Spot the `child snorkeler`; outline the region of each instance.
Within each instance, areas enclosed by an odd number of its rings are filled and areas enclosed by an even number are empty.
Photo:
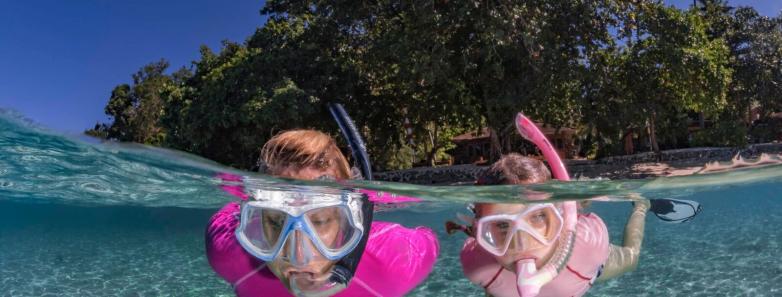
[[[593,213],[577,214],[574,233],[565,232],[570,210],[559,203],[520,204],[480,203],[474,205],[475,219],[471,230],[474,236],[467,239],[461,253],[464,274],[474,283],[481,286],[492,296],[535,296],[535,290],[539,290],[538,296],[581,296],[589,289],[594,281],[603,281],[633,270],[637,266],[643,235],[645,215],[649,207],[649,200],[642,199],[635,202],[633,211],[625,228],[624,244],[620,246],[610,244],[606,227],[602,220]],[[549,172],[541,161],[516,154],[510,154],[501,158],[478,180],[477,185],[488,185],[529,184],[545,182],[551,178]]]
[[[465,276],[472,282],[483,287],[489,295],[498,297],[571,296],[580,296],[586,293],[594,281],[603,281],[620,275],[636,268],[644,233],[645,215],[650,206],[649,200],[639,199],[635,203],[624,233],[623,246],[610,245],[607,228],[601,219],[593,213],[578,214],[576,201],[566,201],[547,203],[519,204],[501,204],[479,203],[474,206],[475,217],[472,226],[465,229],[470,236],[466,241],[460,255]],[[516,154],[503,156],[477,181],[478,185],[523,184],[541,183],[550,180],[551,175],[542,162]],[[563,164],[547,139],[529,119],[520,114],[516,117],[516,126],[522,136],[536,144],[548,161],[556,178],[562,180],[569,179]]]
[[[216,213],[209,222],[206,234],[206,252],[210,265],[223,278],[231,284],[238,296],[337,296],[402,296],[411,290],[427,276],[432,269],[439,249],[436,237],[430,229],[422,227],[410,229],[394,223],[372,221],[373,203],[361,193],[328,189],[321,191],[283,191],[258,187],[241,191],[248,194],[246,200],[229,203]],[[351,177],[348,163],[330,136],[314,130],[294,130],[278,134],[265,144],[261,153],[268,174],[279,177],[308,180],[325,179],[345,180]],[[245,182],[245,188],[253,186]]]

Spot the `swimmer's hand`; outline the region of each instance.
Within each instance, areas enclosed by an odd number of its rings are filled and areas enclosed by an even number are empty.
[[[644,198],[637,200],[636,199],[633,203],[633,210],[635,211],[639,211],[643,213],[647,212],[650,209],[651,205],[650,201],[647,199],[642,199]]]

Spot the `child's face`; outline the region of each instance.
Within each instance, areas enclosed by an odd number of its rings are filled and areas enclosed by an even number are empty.
[[[313,257],[304,265],[291,263],[281,257],[279,257],[268,264],[271,271],[288,287],[291,280],[294,276],[297,280],[297,286],[306,288],[314,284],[316,280],[320,280],[328,277],[336,261],[329,260],[321,256],[316,252],[317,255]],[[288,178],[307,180],[314,180],[326,176],[333,176],[335,170],[306,168],[298,170],[287,168],[281,172],[276,176]],[[334,224],[326,224],[317,228],[327,228],[329,230],[318,230],[320,234],[325,234],[335,240],[338,232]],[[297,258],[304,258],[304,254],[300,255],[298,253],[305,249],[312,251],[317,251],[310,240],[308,239],[300,241],[301,245],[297,250]],[[336,219],[327,219],[337,214],[330,213],[334,211],[326,209],[317,214],[317,219],[323,221],[336,222]],[[287,242],[282,251],[288,251]],[[327,243],[331,240],[322,238],[320,239]],[[296,234],[302,238],[307,237],[302,234]]]
[[[483,225],[484,233],[490,232],[492,237],[498,242],[510,241],[506,252],[500,256],[494,256],[497,262],[510,271],[515,271],[515,263],[521,259],[534,258],[536,263],[539,268],[548,261],[557,245],[556,240],[548,245],[542,243],[527,232],[521,231],[514,232],[513,228],[507,223],[498,222],[496,223]],[[532,211],[527,214],[525,222],[537,233],[552,238],[556,237],[561,225],[557,225],[554,214],[549,211]],[[495,215],[516,215],[524,212],[535,205],[515,204],[487,203],[476,204],[476,221],[484,217]],[[476,237],[483,236],[480,234],[475,234]]]

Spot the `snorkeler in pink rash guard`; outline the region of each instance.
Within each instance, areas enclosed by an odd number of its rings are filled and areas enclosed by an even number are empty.
[[[363,255],[352,280],[345,290],[339,292],[334,296],[403,296],[424,280],[431,270],[438,252],[435,235],[431,230],[421,227],[410,229],[397,224],[385,222],[373,222],[369,234],[369,238]],[[234,231],[239,223],[235,216],[239,213],[239,203],[229,203],[213,216],[207,234],[207,252],[210,265],[224,279],[232,285],[237,296],[293,296],[286,287],[270,269],[265,262],[254,257],[245,251],[235,238]]]
[[[484,288],[489,295],[498,297],[571,296],[583,296],[596,280],[606,280],[636,269],[643,236],[645,214],[650,204],[648,200],[641,199],[635,202],[633,211],[626,226],[623,247],[609,244],[608,232],[602,220],[596,214],[578,214],[576,201],[524,204],[476,203],[473,209],[475,216],[470,227],[461,227],[469,236],[464,245],[460,256],[465,276],[472,282]],[[541,161],[515,154],[505,156],[492,165],[488,172],[477,181],[478,185],[528,184],[546,182],[552,176]],[[517,127],[523,136],[538,145],[551,166],[556,179],[568,180],[567,172],[550,144],[530,120],[520,114],[517,118]],[[457,226],[451,223],[448,227]]]
[[[425,279],[432,269],[439,250],[436,236],[429,228],[419,227],[410,229],[394,223],[372,222],[372,201],[364,194],[352,191],[328,189],[319,192],[249,189],[236,185],[222,188],[243,200],[226,205],[211,218],[206,233],[206,250],[209,263],[218,274],[231,284],[238,296],[403,296]],[[351,178],[348,163],[330,136],[311,130],[293,130],[277,135],[266,144],[261,153],[269,174],[281,177],[313,180],[327,176],[338,180]]]

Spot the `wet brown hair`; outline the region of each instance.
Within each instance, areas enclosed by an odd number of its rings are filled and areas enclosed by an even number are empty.
[[[499,160],[494,163],[482,174],[478,178],[474,185],[505,185],[542,183],[550,180],[551,176],[550,172],[544,163],[537,159],[523,156],[517,153],[511,153],[503,156]],[[482,209],[484,205],[490,205],[495,203],[486,203],[478,202],[472,204],[472,210],[476,217],[480,217]],[[463,231],[469,236],[474,237],[474,230],[472,225],[468,227],[464,227]],[[452,233],[455,228],[446,224],[446,232]]]
[[[545,164],[541,161],[537,159],[523,156],[517,153],[511,153],[504,156],[496,162],[484,173],[476,180],[476,185],[498,185],[542,183],[551,180],[551,174]]]
[[[272,137],[261,149],[260,158],[267,167],[267,174],[278,175],[285,170],[290,168],[297,170],[308,168],[322,170],[329,170],[340,179],[347,179],[351,177],[349,165],[346,158],[339,149],[334,139],[328,135],[318,131],[306,129],[285,131]]]
[[[537,159],[523,156],[517,153],[511,153],[504,156],[496,162],[485,172],[479,177],[475,184],[478,185],[498,185],[529,184],[542,183],[551,180],[551,174],[547,166],[541,161]],[[588,207],[592,202],[587,200],[578,202],[579,210]],[[481,207],[484,203],[474,203],[475,211]]]

